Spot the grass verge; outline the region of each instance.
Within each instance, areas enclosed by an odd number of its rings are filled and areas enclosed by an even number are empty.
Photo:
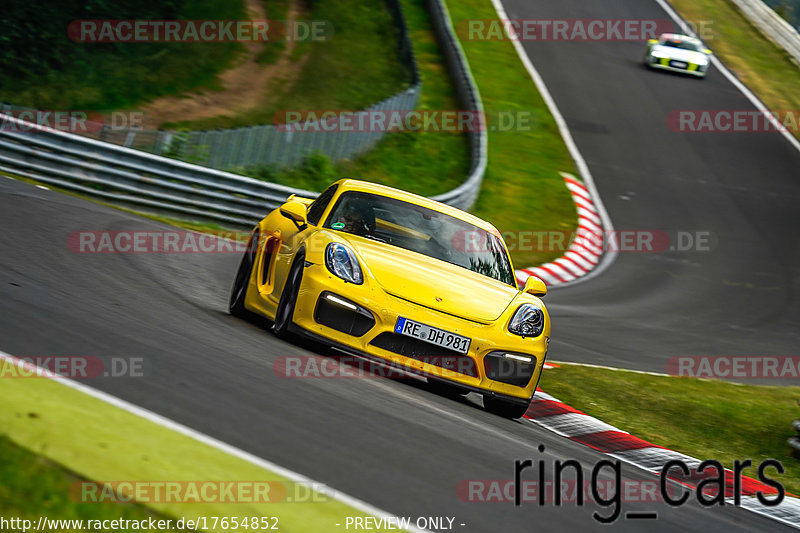
[[[280,112],[298,110],[340,110],[363,109],[408,88],[412,74],[404,67],[399,58],[396,30],[392,17],[383,2],[366,2],[362,0],[307,1],[309,11],[300,15],[303,20],[323,21],[333,29],[333,35],[324,42],[298,41],[292,53],[292,68],[300,72],[282,72],[267,81],[264,92],[267,97],[256,108],[240,113],[204,119],[164,124],[163,127],[199,130],[231,128],[273,123]],[[258,60],[270,62],[285,43],[266,49],[258,56]],[[286,13],[287,7],[283,1],[268,5],[264,9]]]
[[[99,481],[176,481],[211,482],[232,481],[285,483],[289,494],[294,494],[294,484],[282,476],[181,434],[139,417],[50,379],[41,378],[9,379],[8,369],[4,369],[6,379],[0,379],[0,395],[4,401],[4,409],[0,411],[0,429],[13,443],[60,465],[84,479]],[[332,531],[349,516],[365,516],[365,514],[329,497],[314,493],[314,497],[302,502],[238,503],[147,503],[148,507],[165,516],[193,519],[201,517],[277,517],[279,529],[285,531]],[[52,486],[55,494],[42,493],[41,498],[56,498],[61,501],[72,496],[64,492],[64,484]],[[32,502],[20,503],[21,511],[39,516],[47,509]],[[73,507],[54,507],[52,518],[65,518]],[[220,522],[216,529],[230,531]],[[10,483],[3,478],[3,485]]]
[[[245,174],[264,180],[312,190],[320,191],[343,176],[365,179],[431,196],[451,190],[463,182],[469,171],[469,144],[465,134],[457,132],[425,131],[388,133],[374,149],[356,159],[332,163],[324,156],[314,153],[296,168],[282,169],[269,166],[263,166],[242,170]],[[424,0],[402,0],[402,6],[418,65],[423,87],[417,109],[427,111],[455,110],[459,108],[454,88],[445,67],[440,47],[436,40]]]
[[[754,466],[768,458],[778,459],[786,469],[785,474],[774,476],[791,493],[800,495],[800,460],[792,456],[787,439],[796,434],[790,423],[800,415],[796,404],[800,396],[800,387],[757,386],[685,377],[655,376],[621,370],[617,371],[566,364],[545,372],[540,387],[558,399],[588,414],[652,443],[701,459],[717,459],[730,469],[734,460],[752,459]],[[756,469],[747,469],[744,474],[756,478]]]
[[[288,20],[290,0],[262,0],[267,19],[272,21],[277,20],[285,21]],[[261,64],[269,64],[275,62],[286,48],[286,40],[282,39],[274,42],[268,42],[263,44],[261,52],[257,55],[257,62]]]
[[[477,83],[490,124],[488,166],[479,198],[472,212],[491,222],[506,235],[514,264],[518,267],[537,265],[562,256],[562,251],[538,250],[516,246],[520,233],[535,230],[571,231],[575,229],[577,222],[574,205],[558,171],[577,172],[548,108],[520,60],[511,41],[461,41]],[[429,132],[391,133],[372,151],[354,160],[333,165],[318,157],[311,157],[296,170],[278,170],[266,167],[245,171],[250,176],[312,190],[322,190],[326,185],[344,175],[381,183],[429,196],[444,192],[458,186],[467,177],[469,158],[467,137],[453,132]],[[423,91],[418,110],[459,109],[451,81],[445,67],[440,48],[431,29],[429,14],[422,0],[403,0],[402,4],[423,80]],[[498,16],[489,0],[447,1],[453,22],[467,18],[492,19]],[[501,114],[515,118],[515,127],[490,130]]]
[[[0,509],[0,516],[7,518],[19,518],[36,524],[41,516],[62,520],[84,519],[103,520],[121,519],[142,521],[150,518],[161,520],[169,518],[158,514],[139,504],[103,503],[80,503],[69,497],[70,486],[74,483],[86,480],[59,465],[12,442],[8,438],[0,436]],[[29,412],[23,416],[32,416]]]
[[[186,0],[186,3],[168,2],[151,12],[128,1],[130,12],[117,11],[119,3],[76,11],[71,3],[60,6],[18,1],[15,7],[8,7],[19,24],[12,24],[21,35],[19,40],[5,39],[19,43],[32,38],[30,45],[16,55],[12,46],[6,46],[0,68],[0,101],[33,108],[59,110],[97,110],[128,109],[157,97],[177,94],[192,89],[219,87],[217,74],[226,68],[244,48],[240,43],[92,43],[74,42],[69,39],[66,29],[73,20],[88,19],[160,19],[181,18],[187,20],[228,20],[245,18],[244,0]]]
[[[707,35],[701,35],[714,52],[733,73],[759,97],[771,111],[793,111],[795,118],[800,105],[800,68],[792,62],[787,53],[764,37],[736,7],[729,0],[668,0],[686,21],[708,21],[705,25]],[[800,130],[795,127],[792,132],[800,139]]]
[[[489,132],[489,159],[483,187],[473,212],[493,223],[507,235],[515,266],[524,267],[546,262],[561,255],[561,251],[544,251],[516,246],[520,233],[535,230],[570,231],[577,225],[572,200],[558,173],[575,169],[553,119],[510,42],[500,41],[462,42],[475,77],[490,121],[505,113],[526,121],[521,127]],[[300,79],[274,105],[243,117],[227,117],[191,123],[192,128],[220,127],[267,122],[271,122],[276,109],[360,108],[376,102],[380,93],[391,94],[409,77],[397,61],[386,61],[387,57],[397,58],[394,28],[390,16],[380,3],[349,10],[355,0],[339,0],[312,3],[310,17],[329,21],[336,29],[331,43],[298,43],[294,51],[306,57]],[[354,160],[334,164],[323,157],[313,155],[297,169],[257,168],[242,173],[266,180],[319,191],[343,175],[363,178],[430,196],[450,190],[464,181],[469,169],[469,145],[464,133],[426,131],[389,134],[375,149]],[[423,80],[423,91],[418,108],[431,111],[459,109],[458,103],[423,0],[401,0]],[[497,17],[490,0],[467,0],[449,4],[452,19]],[[274,8],[286,10],[284,0]]]

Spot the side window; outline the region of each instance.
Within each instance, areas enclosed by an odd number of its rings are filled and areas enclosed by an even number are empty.
[[[311,224],[315,226],[319,224],[321,216],[335,194],[338,186],[333,185],[321,193],[315,201],[310,206],[307,215],[307,221]]]

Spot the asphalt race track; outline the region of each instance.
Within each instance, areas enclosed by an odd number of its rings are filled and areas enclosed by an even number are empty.
[[[796,245],[800,229],[800,153],[778,133],[692,133],[672,131],[667,124],[669,113],[680,110],[755,110],[754,106],[714,67],[705,80],[646,70],[640,62],[645,50],[641,42],[527,42],[522,44],[550,90],[590,168],[615,230],[661,230],[673,235],[678,231],[711,233],[711,251],[620,252],[611,268],[590,282],[554,290],[547,299],[554,326],[550,358],[666,373],[667,360],[674,356],[796,356],[800,345],[800,251]],[[668,16],[656,3],[631,0],[561,0],[557,2],[508,0],[503,3],[510,19],[664,19]],[[797,380],[767,379],[765,383],[797,384]]]
[[[78,254],[67,249],[67,236],[74,231],[165,230],[164,226],[116,210],[8,179],[0,179],[0,349],[18,356],[55,355],[142,356],[151,370],[142,378],[88,380],[88,384],[294,470],[399,516],[456,516],[457,531],[589,531],[603,528],[591,518],[597,506],[551,505],[463,502],[455,489],[463,480],[511,480],[514,459],[578,459],[587,475],[602,455],[528,423],[505,420],[482,411],[479,399],[455,401],[430,393],[424,384],[377,379],[287,379],[276,376],[272,365],[279,356],[310,354],[307,348],[282,342],[258,325],[227,316],[227,296],[239,258],[233,254]],[[791,238],[799,233],[798,193],[788,180],[800,166],[800,155],[779,135],[674,134],[665,128],[665,115],[674,109],[750,109],[746,100],[716,71],[705,82],[648,72],[639,66],[640,43],[526,43],[527,48],[569,122],[617,228],[710,230],[718,236],[719,248],[700,254],[622,254],[607,272],[585,284],[554,291],[547,297],[555,323],[552,357],[661,371],[671,354],[792,354],[799,336],[791,327],[798,322],[796,252]],[[676,509],[654,503],[623,503],[623,514],[613,528],[631,531],[780,531],[789,527],[731,506],[706,510],[695,503]],[[507,2],[511,16],[534,18],[665,18],[654,3],[629,2]],[[657,481],[651,474],[624,466],[623,480]],[[625,520],[624,511],[657,511],[659,520]]]

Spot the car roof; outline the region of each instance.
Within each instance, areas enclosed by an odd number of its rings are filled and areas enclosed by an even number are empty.
[[[697,38],[682,34],[669,33],[665,33],[659,36],[659,40],[667,40],[686,41],[698,44],[701,44],[701,41]]]
[[[454,217],[497,235],[501,236],[499,231],[491,224],[484,220],[464,211],[449,205],[415,194],[391,187],[370,182],[348,178],[336,182],[341,189],[352,191],[371,193],[376,195],[385,196],[401,200],[406,202],[435,210]]]

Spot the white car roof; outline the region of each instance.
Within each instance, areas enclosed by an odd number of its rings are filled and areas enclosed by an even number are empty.
[[[665,33],[659,36],[659,40],[672,40],[685,41],[700,45],[703,43],[698,39],[687,35],[671,33]]]

